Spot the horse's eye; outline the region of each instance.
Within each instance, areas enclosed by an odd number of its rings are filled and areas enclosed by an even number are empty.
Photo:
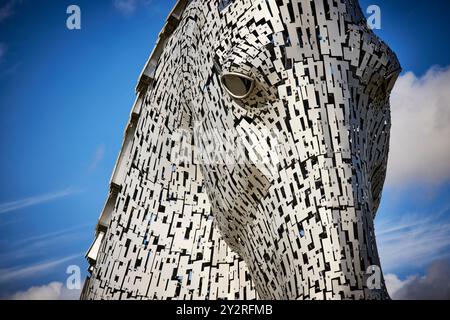
[[[239,99],[244,99],[248,97],[252,92],[254,88],[255,83],[254,79],[248,76],[238,73],[226,73],[221,76],[221,82],[224,87],[229,94],[234,98]]]

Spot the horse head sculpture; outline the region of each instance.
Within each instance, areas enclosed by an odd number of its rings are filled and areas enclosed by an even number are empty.
[[[380,201],[385,177],[389,146],[390,122],[389,95],[400,72],[400,64],[391,49],[370,30],[356,0],[200,0],[178,2],[160,36],[160,40],[144,70],[137,89],[138,96],[125,137],[125,142],[112,179],[110,196],[100,219],[96,240],[88,253],[92,273],[83,290],[82,298],[235,299],[249,298],[280,299],[388,299],[375,240],[374,220]],[[378,284],[368,285],[368,270],[380,271]]]

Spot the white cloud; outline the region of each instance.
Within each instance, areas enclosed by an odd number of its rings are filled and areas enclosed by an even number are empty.
[[[406,284],[407,280],[401,281],[398,276],[394,274],[388,274],[384,276],[386,287],[390,295],[393,300],[399,290]]]
[[[442,259],[431,264],[424,276],[411,276],[404,280],[399,279],[399,277],[394,274],[387,274],[385,277],[386,285],[392,299],[401,300],[450,300],[450,262]]]
[[[52,201],[78,193],[80,191],[71,188],[60,191],[51,193],[44,194],[23,199],[4,203],[0,204],[0,214],[2,214],[33,206],[44,203]]]
[[[69,290],[63,283],[59,282],[53,282],[43,286],[38,286],[32,287],[28,290],[16,293],[9,298],[11,300],[78,300],[81,294],[81,290]]]
[[[37,274],[51,270],[65,263],[80,257],[82,254],[78,254],[43,262],[28,266],[8,268],[0,269],[0,283],[13,282],[16,280],[32,277]]]
[[[130,15],[134,13],[140,6],[146,6],[150,4],[152,0],[114,0],[113,3],[114,8],[115,8],[120,12],[125,15]]]
[[[377,242],[383,269],[389,272],[408,266],[422,267],[439,258],[441,258],[449,254],[450,242],[450,222],[448,216],[450,210],[450,206],[446,206],[442,211],[436,213],[426,214],[411,213],[407,214],[402,217],[382,218],[376,222],[377,238]]]
[[[438,184],[450,180],[450,67],[444,68],[433,67],[423,76],[419,78],[409,72],[400,77],[392,93],[391,99],[392,121],[392,136],[387,179],[388,184],[398,186],[416,182],[421,183]]]

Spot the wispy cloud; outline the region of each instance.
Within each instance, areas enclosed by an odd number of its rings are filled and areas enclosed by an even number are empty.
[[[10,0],[6,2],[0,7],[0,23],[2,22],[13,15],[14,15],[16,7],[16,6],[22,2],[22,0]]]
[[[4,43],[0,43],[0,62],[2,61],[6,53],[7,47],[6,49],[6,44]]]
[[[73,188],[69,188],[61,191],[54,192],[26,198],[19,200],[4,203],[0,204],[0,214],[3,214],[21,209],[57,200],[80,192],[81,191]]]
[[[63,264],[73,260],[82,256],[82,254],[76,254],[57,259],[55,259],[27,266],[21,267],[17,267],[0,269],[0,283],[11,282],[22,279],[27,278],[34,277],[39,274],[53,269]]]
[[[59,237],[63,235],[67,235],[73,233],[77,233],[81,231],[79,230],[84,230],[87,228],[92,227],[94,226],[90,223],[85,223],[87,224],[83,224],[76,226],[60,230],[39,235],[29,237],[22,239],[16,243],[18,244],[16,245],[20,246],[26,243],[39,243],[44,245],[48,245],[48,240],[53,242]]]
[[[3,228],[7,226],[9,226],[15,224],[16,224],[23,221],[24,219],[20,218],[22,219],[15,219],[7,221],[4,221],[0,222],[0,227]]]
[[[32,287],[25,291],[18,292],[9,297],[8,299],[13,300],[78,300],[81,294],[81,290],[69,290],[63,283],[59,282],[52,282],[48,284],[41,286],[36,286]]]
[[[387,176],[387,184],[395,186],[406,186],[411,183],[430,184],[439,184],[450,180],[450,128],[449,124],[450,118],[450,67],[444,68],[432,67],[423,77],[418,77],[411,72],[407,73],[400,77],[394,89],[391,97],[392,123],[392,129],[391,148]]]
[[[3,262],[10,264],[15,261],[26,258],[41,256],[44,251],[51,250],[56,247],[61,248],[74,243],[78,240],[91,237],[91,232],[86,232],[90,227],[93,231],[93,225],[89,223],[90,224],[84,224],[69,228],[64,229],[57,231],[39,235],[27,237],[17,241],[5,243],[0,251],[4,251],[4,253],[0,254],[1,265]]]
[[[408,266],[421,267],[425,266],[437,259],[449,255],[450,243],[450,220],[448,216],[450,208],[447,206],[439,212],[427,214],[428,215],[414,213],[395,218],[383,219],[377,222],[377,240],[383,268],[389,272]]]
[[[128,16],[133,14],[140,7],[144,7],[150,5],[152,2],[152,0],[113,0],[113,4],[114,8],[124,15]]]
[[[89,172],[91,172],[95,171],[100,164],[104,158],[106,150],[106,149],[104,145],[101,145],[97,147],[95,154],[89,166]]]

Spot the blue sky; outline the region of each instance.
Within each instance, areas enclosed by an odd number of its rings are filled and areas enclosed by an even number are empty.
[[[107,195],[108,183],[122,140],[122,136],[134,98],[134,90],[138,76],[175,1],[171,0],[34,1],[30,0],[0,0],[0,148],[2,152],[0,165],[0,297],[6,297],[34,286],[44,286],[54,281],[65,283],[67,265],[79,265],[84,272],[87,267],[83,257],[92,240],[95,225]],[[380,248],[385,273],[395,275],[400,283],[412,275],[425,275],[428,266],[438,259],[445,259],[450,253],[450,232],[446,233],[450,220],[450,171],[446,162],[448,142],[436,149],[429,149],[430,143],[422,140],[424,155],[418,145],[411,165],[392,167],[392,178],[388,182],[377,220]],[[397,52],[404,69],[402,91],[397,93],[399,103],[408,91],[438,90],[429,83],[445,83],[450,62],[450,40],[446,32],[450,27],[446,14],[450,9],[450,2],[437,0],[364,1],[360,3],[364,10],[371,4],[380,5],[382,12],[382,29],[375,31]],[[82,30],[70,31],[66,28],[66,8],[71,4],[80,5],[82,12]],[[430,236],[435,245],[429,250],[422,250],[420,240],[426,241]],[[394,141],[400,146],[409,133],[407,126]],[[449,110],[445,93],[434,107]],[[434,171],[421,170],[425,155]],[[441,137],[444,130],[426,133],[427,138]],[[418,105],[416,113],[419,125],[422,118]]]

